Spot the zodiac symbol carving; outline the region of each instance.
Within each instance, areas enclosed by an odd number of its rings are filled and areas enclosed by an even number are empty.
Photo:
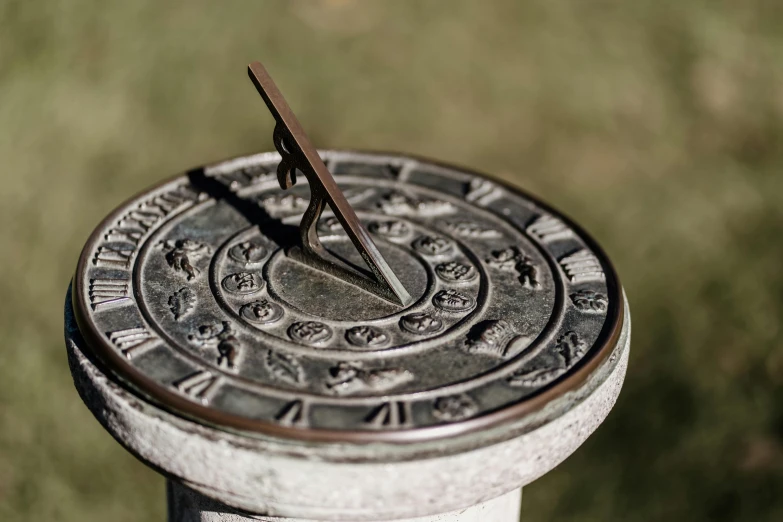
[[[241,349],[241,343],[235,336],[230,322],[224,320],[221,324],[207,324],[201,325],[195,333],[188,336],[188,340],[193,344],[200,347],[216,347],[219,355],[217,362],[219,366],[231,369],[235,369],[237,360]]]
[[[185,272],[188,281],[195,279],[201,271],[192,264],[197,260],[212,253],[211,248],[206,244],[186,238],[173,241],[169,240],[162,241],[159,245],[168,250],[165,255],[166,262],[175,272]]]
[[[270,324],[275,322],[282,318],[284,312],[281,306],[266,299],[262,299],[247,304],[241,307],[239,312],[242,317],[252,323],[259,324]]]
[[[538,278],[538,271],[533,263],[531,258],[521,251],[518,247],[513,246],[502,250],[497,250],[492,252],[492,258],[486,260],[488,265],[504,271],[516,271],[523,286],[527,288],[536,289],[542,288]]]
[[[445,290],[441,290],[433,296],[433,304],[444,311],[451,312],[461,312],[469,310],[475,306],[475,300],[471,297],[453,289],[449,289]]]
[[[346,339],[353,345],[361,347],[378,347],[382,346],[388,342],[389,338],[390,337],[380,330],[371,326],[363,325],[350,328],[346,331]]]
[[[409,371],[397,368],[373,369],[365,369],[361,363],[342,362],[329,370],[330,375],[326,382],[327,389],[339,395],[345,395],[365,391],[386,391],[413,379],[413,374]]]

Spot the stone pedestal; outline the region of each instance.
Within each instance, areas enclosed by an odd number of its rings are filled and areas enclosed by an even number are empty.
[[[214,521],[261,520],[285,522],[474,521],[509,522],[518,518],[520,489],[560,464],[605,420],[620,391],[628,358],[631,327],[629,309],[618,277],[605,253],[580,227],[533,197],[479,173],[421,158],[395,154],[311,150],[295,162],[280,120],[274,138],[280,153],[261,153],[198,168],[164,182],[115,209],[92,233],[80,256],[65,311],[67,349],[75,385],[85,403],[109,433],[138,458],[169,478],[170,519]],[[284,103],[261,66],[250,70],[267,103]],[[293,167],[304,172],[311,186],[291,187]]]
[[[514,436],[493,443],[494,431],[477,432],[456,445],[451,439],[447,445],[434,442],[406,445],[306,444],[234,433],[197,423],[164,410],[135,394],[106,371],[86,347],[74,321],[69,295],[66,306],[66,340],[69,362],[78,393],[102,425],[137,458],[168,476],[169,521],[223,522],[249,520],[284,522],[336,521],[507,522],[518,519],[521,487],[551,470],[575,450],[599,426],[614,405],[624,378],[630,345],[630,318],[626,305],[624,323],[617,345],[607,362],[584,385],[513,425]]]

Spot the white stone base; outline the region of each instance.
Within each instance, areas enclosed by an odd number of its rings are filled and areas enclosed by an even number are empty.
[[[244,513],[202,495],[176,481],[167,480],[168,518],[169,522],[319,522],[311,519],[297,519],[261,516]],[[522,489],[517,489],[499,497],[482,503],[469,508],[436,515],[383,522],[519,522]]]

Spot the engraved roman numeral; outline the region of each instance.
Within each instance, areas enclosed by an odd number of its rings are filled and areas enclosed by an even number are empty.
[[[385,403],[374,410],[367,418],[365,423],[371,427],[377,429],[396,429],[411,425],[411,420],[410,403],[399,401]]]
[[[94,257],[93,263],[98,266],[105,266],[118,267],[128,269],[130,264],[130,259],[135,249],[135,247],[127,245],[123,245],[118,247],[108,246],[99,246]]]
[[[301,400],[296,400],[287,404],[283,407],[275,418],[280,424],[287,426],[293,426],[306,427],[308,424],[308,406]]]
[[[483,206],[485,206],[503,195],[502,189],[495,184],[488,180],[477,178],[471,181],[467,186],[465,195],[465,199],[470,202]]]
[[[137,245],[144,234],[144,231],[140,229],[130,228],[111,228],[104,237],[107,241],[126,241]]]
[[[599,260],[590,252],[586,250],[582,250],[560,259],[560,263],[569,279],[573,283],[579,283],[593,281],[601,281],[605,280],[605,276]]]
[[[407,182],[411,174],[416,163],[411,161],[407,161],[400,166],[394,168],[390,168],[389,173],[391,177],[396,177],[397,180],[401,182]]]
[[[573,231],[566,226],[561,220],[552,216],[543,215],[536,218],[527,228],[528,233],[543,243],[549,243],[558,240],[567,239],[574,236]]]
[[[270,177],[272,172],[269,168],[263,165],[255,165],[249,164],[238,170],[231,170],[227,172],[219,172],[214,174],[213,177],[233,191],[255,184]]]
[[[199,401],[203,404],[208,404],[215,394],[219,386],[219,377],[214,375],[208,371],[198,371],[188,375],[182,379],[173,383],[176,389],[194,399]]]
[[[89,292],[89,297],[92,309],[95,311],[126,303],[130,301],[129,294],[129,284],[127,279],[105,279],[98,278],[94,279],[90,279]]]
[[[153,348],[158,339],[144,327],[135,327],[131,328],[109,332],[105,333],[109,339],[121,352],[126,358],[130,359],[148,351]]]
[[[386,163],[367,163],[345,162],[337,160],[331,160],[328,163],[328,170],[336,175],[370,175],[376,177],[381,177],[403,181],[400,177],[405,167],[414,163],[409,162],[405,165],[398,165]]]
[[[147,201],[142,204],[142,209],[147,210],[157,211],[161,216],[165,216],[181,205],[190,198],[188,194],[179,190],[183,187],[174,191],[158,195]]]
[[[160,220],[163,216],[148,210],[140,210],[131,210],[120,219],[118,223],[119,226],[130,226],[130,228],[140,228],[146,231],[150,229],[154,224]]]

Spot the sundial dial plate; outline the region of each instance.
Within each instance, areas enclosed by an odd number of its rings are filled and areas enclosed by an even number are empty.
[[[73,301],[80,332],[107,368],[136,392],[168,410],[210,425],[292,438],[339,441],[398,441],[431,439],[505,422],[543,407],[543,400],[577,387],[600,365],[609,363],[621,328],[623,304],[620,285],[608,260],[591,239],[569,221],[533,198],[475,173],[407,156],[322,150],[320,154],[360,220],[410,296],[408,304],[397,304],[288,256],[310,196],[305,182],[282,191],[275,174],[281,156],[273,152],[231,160],[170,180],[120,207],[97,228],[84,248],[75,277]],[[316,225],[321,243],[332,254],[361,271],[364,265],[337,218],[327,208]]]

